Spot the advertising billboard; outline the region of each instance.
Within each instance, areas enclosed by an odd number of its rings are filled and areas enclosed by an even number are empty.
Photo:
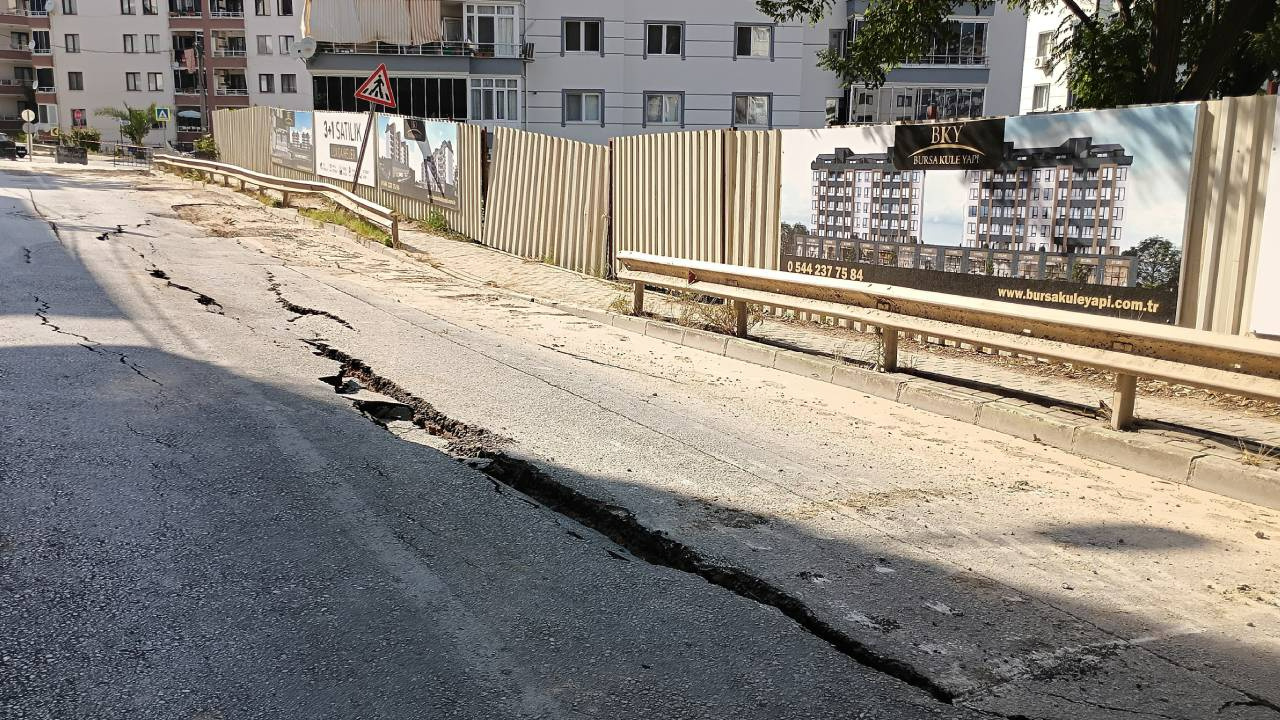
[[[312,111],[303,111],[272,109],[271,157],[274,164],[305,172],[315,172],[315,150],[313,116]]]
[[[456,207],[458,191],[458,126],[454,123],[380,114],[377,119],[377,168],[378,186],[385,191],[438,205]]]
[[[355,177],[357,163],[363,142],[365,129],[368,123],[368,116],[360,113],[326,112],[316,111],[314,115],[316,152],[315,171],[317,175],[350,183]],[[359,184],[371,187],[375,187],[376,147],[371,137],[360,170]]]
[[[781,270],[838,278],[898,285],[980,298],[1167,323],[1175,320],[1197,111],[1195,103],[1115,110],[1022,116],[999,120],[783,131]]]

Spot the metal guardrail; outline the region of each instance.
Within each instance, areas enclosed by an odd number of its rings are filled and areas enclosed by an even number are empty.
[[[1112,371],[1116,374],[1116,391],[1111,420],[1113,428],[1125,429],[1132,424],[1137,378],[1150,378],[1270,401],[1280,401],[1280,342],[1228,335],[1140,321],[1096,316],[1065,310],[983,300],[894,286],[839,280],[624,251],[617,256],[624,269],[617,278],[633,284],[633,313],[643,313],[645,285],[721,298],[732,303],[736,319],[736,335],[747,336],[747,304],[760,304],[846,319],[878,327],[882,336],[880,370],[897,371],[898,333],[918,334]]]
[[[239,181],[241,190],[247,185],[274,190],[282,194],[283,205],[288,207],[291,193],[318,194],[324,195],[340,206],[388,230],[394,247],[400,248],[399,231],[400,216],[394,210],[363,198],[347,190],[325,182],[289,179],[263,174],[233,165],[201,159],[161,154],[152,157],[155,164],[192,170],[207,175],[212,183],[216,176],[222,176],[224,186],[233,178]]]

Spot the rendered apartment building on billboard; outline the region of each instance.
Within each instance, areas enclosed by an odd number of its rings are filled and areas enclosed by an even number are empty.
[[[969,188],[964,241],[968,247],[1010,250],[1041,250],[1099,255],[1118,254],[1123,231],[1128,172],[1134,160],[1119,144],[1094,144],[1090,137],[1072,137],[1057,147],[1017,148],[1007,142],[1005,160],[998,169],[965,171]]]
[[[847,148],[836,148],[833,153],[819,155],[812,164],[813,176],[812,227],[816,236],[836,240],[862,240],[913,243],[919,242],[924,184],[924,173],[920,171],[898,171],[890,161],[891,153],[858,154]]]
[[[933,213],[926,202],[927,171],[900,171],[892,164],[893,147],[882,153],[858,153],[843,146],[817,156],[812,162],[811,225],[807,228],[792,228],[783,238],[784,252],[797,257],[945,272],[1045,280],[1071,280],[1098,285],[1133,286],[1137,280],[1135,258],[1121,255],[1117,244],[1121,236],[1128,168],[1134,160],[1119,145],[1094,145],[1089,137],[1075,137],[1056,147],[1019,149],[1007,142],[1005,163],[997,170],[935,172],[962,173],[969,197],[964,207],[963,236],[946,245],[922,243],[922,223]]]

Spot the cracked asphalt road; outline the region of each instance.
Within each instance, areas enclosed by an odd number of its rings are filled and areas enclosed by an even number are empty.
[[[240,196],[121,175],[0,173],[0,641],[0,718],[788,717],[1277,718],[1277,550],[1277,515],[845,391],[601,327],[275,218]],[[360,360],[344,377],[337,356]]]

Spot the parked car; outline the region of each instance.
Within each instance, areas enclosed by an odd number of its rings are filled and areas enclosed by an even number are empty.
[[[0,158],[7,159],[18,159],[26,157],[27,151],[25,145],[18,143],[6,134],[0,132]]]

